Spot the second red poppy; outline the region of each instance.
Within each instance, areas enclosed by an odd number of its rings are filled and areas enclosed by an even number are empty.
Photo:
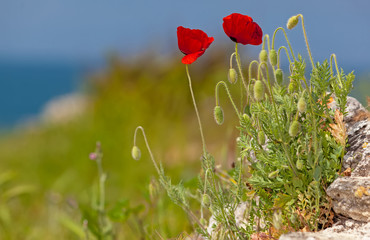
[[[262,42],[262,38],[263,34],[262,30],[258,24],[254,22],[252,18],[248,16],[237,13],[232,14],[223,18],[223,28],[227,36],[233,41],[237,43],[240,43],[244,45],[248,44],[255,45],[260,45]]]
[[[180,51],[186,55],[182,59],[182,64],[190,64],[194,62],[197,58],[204,54],[205,51],[210,45],[214,40],[214,38],[209,36],[204,32],[202,30],[185,28],[181,26],[177,27],[178,46]]]

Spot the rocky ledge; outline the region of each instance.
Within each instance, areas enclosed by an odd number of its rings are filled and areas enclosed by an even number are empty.
[[[348,96],[347,108],[348,114],[343,118],[346,125],[348,138],[348,145],[347,152],[343,159],[343,170],[347,170],[345,176],[338,178],[331,184],[327,190],[327,194],[332,198],[333,208],[336,214],[340,217],[332,227],[316,233],[308,232],[294,232],[282,235],[279,240],[329,240],[334,239],[347,240],[370,240],[370,113],[354,98]],[[334,102],[332,108],[336,107]]]

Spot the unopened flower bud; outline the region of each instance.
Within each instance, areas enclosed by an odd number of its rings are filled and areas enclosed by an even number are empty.
[[[298,161],[297,159],[296,166],[298,170],[302,170],[304,168],[304,164],[303,160],[299,159]]]
[[[152,201],[157,197],[158,193],[158,187],[156,183],[157,182],[152,182],[154,181],[150,182],[149,187],[149,192],[150,198]]]
[[[141,157],[141,153],[140,149],[136,146],[135,145],[132,149],[132,156],[134,160],[139,160]]]
[[[206,226],[207,225],[207,221],[203,218],[202,219],[201,217],[200,222],[203,226]]]
[[[279,171],[280,170],[278,170],[271,172],[268,176],[268,178],[274,178],[278,175]]]
[[[267,52],[265,49],[262,49],[260,52],[259,56],[260,62],[267,62],[268,57]]]
[[[283,81],[283,71],[281,69],[277,69],[275,72],[275,77],[278,84],[281,85]]]
[[[290,126],[289,130],[289,134],[291,137],[295,137],[298,133],[300,130],[300,123],[296,120],[294,120]]]
[[[209,195],[205,194],[203,194],[202,201],[204,205],[204,206],[209,207],[211,203]]]
[[[248,115],[244,113],[242,116],[245,121],[249,121],[250,119]]]
[[[292,93],[296,90],[296,85],[295,81],[291,80],[288,86],[288,90],[291,94]]]
[[[238,75],[235,69],[234,68],[230,68],[228,74],[228,79],[231,84],[232,84],[236,83],[238,79]]]
[[[254,85],[254,96],[257,101],[263,100],[264,96],[264,88],[263,84],[261,80],[257,80]]]
[[[273,218],[273,224],[275,228],[279,230],[282,226],[282,215],[281,211],[276,211],[275,213],[274,211]]]
[[[258,142],[260,145],[264,145],[265,143],[265,135],[263,131],[259,131],[258,134]]]
[[[298,24],[299,19],[298,15],[294,16],[293,16],[288,20],[287,24],[287,28],[291,30],[292,29]]]
[[[269,55],[271,65],[273,66],[277,65],[277,53],[275,49],[271,49]]]
[[[306,111],[306,103],[304,97],[301,97],[299,100],[297,105],[298,111],[302,113]]]
[[[220,106],[216,106],[214,109],[214,118],[216,122],[218,125],[222,125],[224,120],[224,117],[222,108]]]

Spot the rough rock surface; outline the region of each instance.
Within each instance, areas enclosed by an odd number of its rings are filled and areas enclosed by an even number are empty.
[[[356,220],[366,222],[370,222],[370,177],[341,177],[332,183],[327,190],[327,194],[332,198],[332,201],[335,213],[349,217]]]
[[[296,240],[300,239],[307,240],[329,240],[334,239],[347,240],[370,240],[370,113],[354,98],[348,96],[347,107],[348,114],[343,118],[346,125],[348,138],[348,145],[347,152],[343,159],[342,168],[344,170],[350,168],[352,173],[347,177],[341,177],[335,180],[327,189],[327,193],[332,199],[333,207],[335,212],[346,217],[339,221],[332,227],[316,233],[308,232],[304,233],[300,232],[294,232],[280,236],[280,240]],[[335,109],[336,105],[334,101],[331,107]]]
[[[333,227],[326,229],[320,232],[312,233],[314,232],[294,232],[282,235],[279,240],[339,240],[370,240],[370,223],[365,223],[356,221],[349,219],[342,219],[336,223]]]

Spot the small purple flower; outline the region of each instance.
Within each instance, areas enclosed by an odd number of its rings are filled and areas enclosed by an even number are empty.
[[[96,160],[97,158],[97,154],[94,152],[93,152],[89,154],[89,158],[92,160]]]

